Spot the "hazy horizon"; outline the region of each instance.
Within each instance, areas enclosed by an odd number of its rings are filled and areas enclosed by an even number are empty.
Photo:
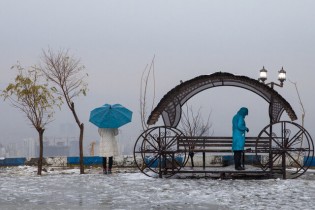
[[[200,75],[210,74],[219,71],[242,75],[258,79],[259,71],[264,65],[268,72],[268,81],[276,81],[278,72],[283,67],[287,72],[287,80],[282,88],[275,88],[292,106],[298,117],[297,123],[301,124],[301,106],[294,86],[290,81],[297,82],[302,101],[306,110],[305,127],[314,138],[315,104],[313,91],[315,74],[315,64],[313,60],[315,53],[315,18],[313,10],[315,2],[307,0],[301,1],[231,1],[191,1],[185,0],[163,1],[147,1],[141,0],[127,1],[117,0],[99,1],[46,1],[32,0],[23,2],[3,0],[0,4],[0,24],[2,31],[0,35],[0,91],[13,80],[16,73],[9,68],[18,61],[25,67],[38,64],[43,49],[51,48],[56,51],[60,49],[69,49],[71,54],[80,59],[82,64],[86,66],[85,72],[89,74],[87,80],[89,91],[86,97],[79,97],[75,101],[79,118],[85,125],[85,144],[99,139],[97,128],[88,121],[90,110],[106,103],[120,103],[133,111],[133,121],[122,127],[120,137],[123,142],[135,141],[142,130],[139,111],[140,81],[142,72],[155,55],[155,65],[156,89],[155,106],[166,93],[179,84],[180,80],[186,81]],[[204,91],[187,102],[197,108],[201,107],[205,117],[212,112],[210,120],[213,124],[214,135],[231,135],[231,118],[241,106],[249,107],[250,113],[246,120],[252,137],[258,135],[259,131],[268,124],[268,105],[264,100],[253,93],[239,88],[223,87]],[[30,125],[22,113],[0,100],[0,143],[18,142],[24,138],[37,138],[36,131]],[[61,111],[56,110],[55,121],[48,125],[44,135],[48,137],[79,136],[79,129],[67,107],[63,106]],[[283,119],[287,121],[287,114],[283,113]],[[148,98],[152,99],[152,91]]]

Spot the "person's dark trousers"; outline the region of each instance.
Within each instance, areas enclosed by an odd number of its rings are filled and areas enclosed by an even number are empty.
[[[234,157],[235,169],[240,170],[242,169],[241,164],[242,151],[240,150],[238,151],[234,151]]]
[[[106,173],[107,171],[107,158],[105,157],[103,157],[103,169]],[[113,157],[109,157],[109,160],[108,171],[111,171],[113,163]]]

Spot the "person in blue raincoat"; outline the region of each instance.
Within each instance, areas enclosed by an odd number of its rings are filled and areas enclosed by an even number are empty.
[[[244,150],[245,140],[245,132],[249,132],[249,129],[246,127],[245,118],[248,114],[248,110],[246,107],[242,107],[233,118],[232,122],[233,138],[232,149],[234,153],[234,157],[235,167],[236,170],[244,170],[244,169],[241,165],[241,157]]]

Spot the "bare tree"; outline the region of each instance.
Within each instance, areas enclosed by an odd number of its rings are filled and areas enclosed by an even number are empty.
[[[142,71],[140,86],[140,113],[142,129],[145,130],[149,128],[149,127],[146,122],[147,116],[147,110],[149,106],[148,97],[148,93],[149,89],[150,79],[152,80],[152,89],[153,93],[151,105],[151,111],[153,110],[155,102],[155,75],[154,66],[155,54],[150,65],[147,64],[143,72]]]
[[[150,102],[151,104],[151,108],[150,112],[152,111],[154,106],[155,100],[155,76],[154,65],[155,55],[154,55],[150,65],[147,64],[141,75],[140,88],[140,101],[139,99],[140,105],[140,118],[141,122],[142,130],[145,131],[149,128],[149,126],[146,121],[147,119],[147,112],[149,105],[148,98],[148,94],[150,88],[151,91],[149,83],[150,85],[151,83],[153,87],[151,87],[153,91],[152,102]],[[143,169],[146,167],[144,163],[143,165]],[[152,80],[152,83],[149,82]]]
[[[185,136],[199,136],[212,135],[213,131],[210,135],[210,130],[212,126],[212,123],[210,123],[211,112],[208,116],[207,120],[205,121],[203,120],[201,112],[201,108],[200,106],[196,113],[192,106],[187,106],[189,105],[185,104],[185,110],[182,111],[182,116],[179,127],[183,132]],[[190,152],[189,154],[191,161],[192,167],[194,167],[194,163],[193,159],[194,155],[194,152]],[[194,149],[194,146],[190,146],[192,147],[188,149]]]
[[[301,119],[302,123],[302,127],[304,128],[304,123],[306,111],[302,102],[298,88],[297,83],[298,82],[294,82],[290,81],[295,87],[299,101],[301,108],[302,115]],[[302,147],[303,141],[304,134],[303,136],[302,134],[302,137],[300,147]],[[301,156],[300,152],[299,151],[298,157],[297,159],[299,160]]]
[[[302,122],[302,126],[304,129],[304,122],[306,111],[302,102],[298,88],[297,83],[298,82],[294,82],[290,81],[295,87],[299,101],[301,108],[302,116],[301,120]]]
[[[75,108],[74,99],[82,94],[85,96],[87,91],[87,84],[84,80],[87,76],[87,74],[83,74],[83,70],[85,69],[85,66],[81,64],[80,59],[77,59],[69,55],[69,50],[59,50],[59,52],[55,53],[50,49],[46,50],[43,50],[43,55],[42,60],[43,64],[41,67],[42,72],[44,73],[48,80],[57,86],[56,93],[63,98],[63,100],[71,111],[74,117],[75,121],[78,126],[80,130],[79,140],[80,162],[80,174],[84,174],[83,155],[83,144],[84,124],[80,121]]]
[[[212,123],[210,123],[211,112],[208,116],[207,120],[205,121],[203,120],[201,112],[201,108],[200,106],[196,113],[192,106],[188,106],[186,103],[185,108],[185,109],[182,113],[182,117],[180,127],[184,134],[188,136],[200,136],[209,135],[210,129],[212,127]]]
[[[25,69],[18,64],[11,67],[11,69],[17,69],[18,73],[16,77],[14,82],[9,84],[6,89],[2,91],[2,96],[4,96],[4,100],[8,99],[13,107],[18,109],[23,112],[31,123],[33,127],[37,130],[39,136],[40,154],[39,152],[38,169],[37,174],[41,175],[42,170],[43,156],[43,135],[45,130],[45,126],[52,121],[54,112],[54,104],[60,106],[61,103],[57,103],[53,95],[53,90],[49,89],[47,82],[43,78],[41,72],[35,67],[30,67],[29,69]]]

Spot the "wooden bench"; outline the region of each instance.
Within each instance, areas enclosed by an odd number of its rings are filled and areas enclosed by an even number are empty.
[[[178,136],[177,139],[177,152],[183,152],[187,151],[196,153],[201,152],[203,157],[203,168],[205,168],[205,159],[206,153],[218,155],[232,155],[232,137],[216,137],[210,136],[212,137],[196,136]],[[257,142],[257,137],[246,137],[244,151],[243,160],[243,164],[244,162],[245,154],[265,154],[263,155],[269,154],[270,148],[269,149],[270,142],[268,137],[262,138]]]

